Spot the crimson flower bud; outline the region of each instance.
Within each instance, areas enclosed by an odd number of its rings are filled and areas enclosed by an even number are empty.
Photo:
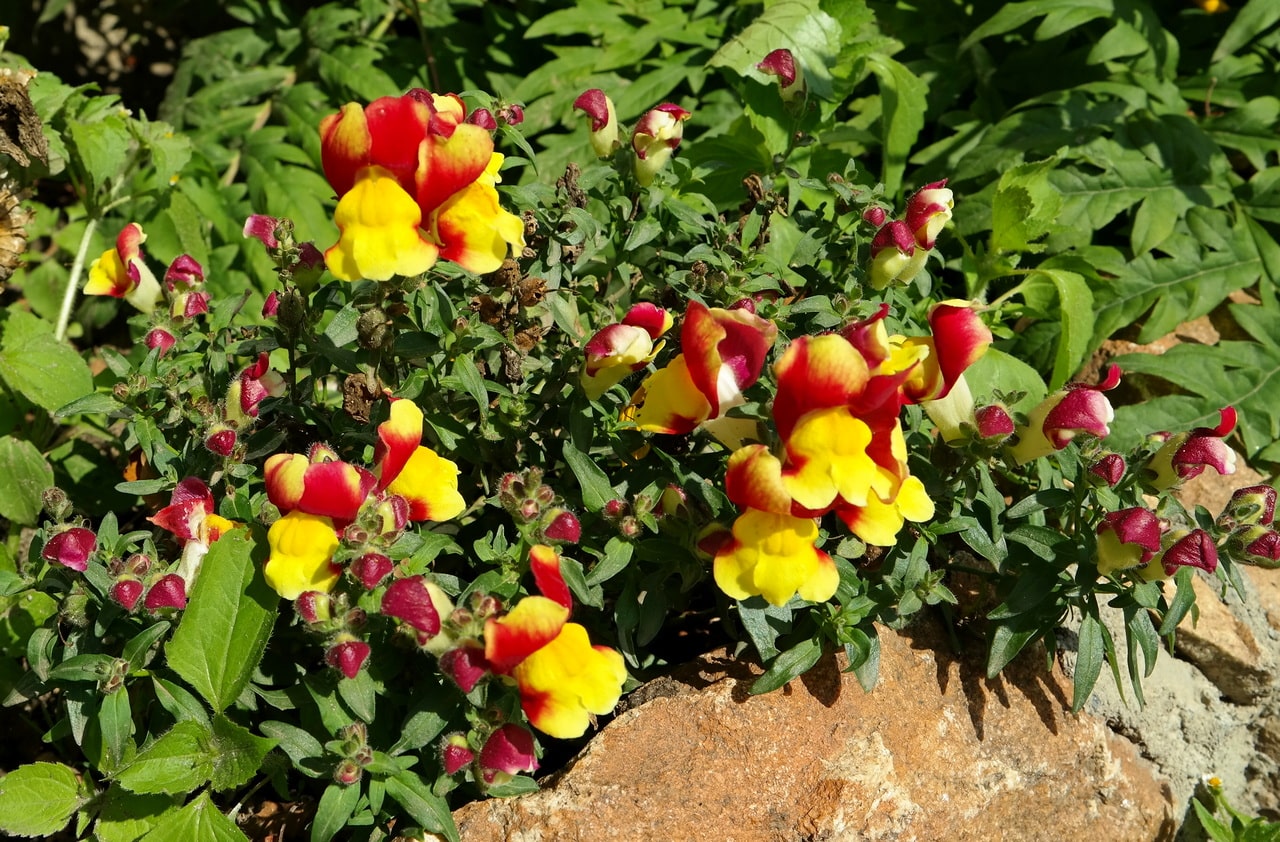
[[[441,612],[438,607],[436,598],[429,588],[439,589],[425,580],[423,576],[418,575],[393,581],[384,593],[381,603],[381,613],[386,616],[398,619],[427,635],[433,636],[439,634],[441,627]]]
[[[96,547],[96,536],[91,530],[81,527],[73,527],[52,536],[43,548],[41,555],[46,560],[83,573],[87,569],[89,557]]]
[[[442,671],[457,684],[463,693],[469,693],[489,671],[489,665],[484,656],[483,650],[478,647],[465,644],[445,652],[440,658],[439,663]]]
[[[632,149],[635,154],[634,169],[637,179],[641,186],[648,187],[658,172],[663,168],[681,142],[683,135],[683,123],[691,116],[690,112],[672,103],[664,103],[647,112],[639,120],[632,134]]]
[[[497,115],[498,119],[508,125],[513,126],[521,124],[524,120],[525,116],[523,108],[520,104],[513,103],[500,108]]]
[[[357,640],[344,640],[329,648],[325,656],[326,663],[340,670],[347,679],[355,679],[370,653],[371,649],[367,643]]]
[[[590,118],[590,141],[592,149],[599,158],[609,157],[621,144],[616,113],[612,101],[599,89],[590,89],[579,96],[572,105],[574,109],[583,111]]]
[[[366,590],[373,590],[390,574],[394,567],[393,563],[387,556],[377,553],[366,553],[353,561],[348,569]]]
[[[628,514],[629,506],[626,501],[619,499],[614,499],[606,502],[603,511],[604,516],[609,519],[618,519]]]
[[[186,254],[181,254],[169,266],[164,277],[165,286],[171,293],[178,285],[195,286],[204,282],[204,270],[197,260]]]
[[[1237,414],[1233,407],[1226,407],[1220,410],[1220,424],[1214,428],[1201,427],[1189,432],[1171,436],[1152,458],[1147,467],[1156,475],[1151,484],[1158,491],[1173,487],[1184,481],[1200,475],[1206,467],[1213,467],[1219,475],[1228,475],[1235,472],[1237,458],[1235,452],[1223,442],[1223,438],[1230,434],[1236,426]]]
[[[874,290],[883,290],[891,284],[905,285],[914,279],[924,265],[927,258],[927,252],[918,248],[914,236],[905,222],[895,219],[880,229],[872,239],[870,250],[872,261],[869,273],[869,282]]]
[[[757,311],[756,299],[745,297],[738,300],[725,309],[732,310],[744,310],[754,315]]]
[[[1225,508],[1221,520],[1228,519],[1231,524],[1256,524],[1269,527],[1273,522],[1277,499],[1277,489],[1268,485],[1256,485],[1237,489]]]
[[[191,319],[198,315],[207,313],[209,309],[210,294],[203,291],[194,291],[180,294],[174,298],[171,314],[176,318]]]
[[[297,614],[309,625],[329,622],[332,617],[332,600],[327,594],[316,591],[304,591],[294,600],[294,607]]]
[[[777,77],[782,98],[786,102],[792,101],[803,91],[804,85],[803,77],[798,73],[794,57],[790,50],[783,48],[772,50],[761,62],[756,65],[756,69],[763,73]]]
[[[1194,567],[1212,574],[1217,568],[1219,560],[1217,549],[1211,537],[1202,528],[1191,530],[1179,530],[1166,535],[1163,542],[1167,548],[1162,554],[1152,559],[1142,571],[1142,577],[1150,581],[1169,578],[1176,574],[1180,567]]]
[[[1114,487],[1123,477],[1127,469],[1127,465],[1124,458],[1119,453],[1107,453],[1089,466],[1088,473],[1100,479],[1110,487]]]
[[[176,338],[168,329],[157,327],[149,331],[144,338],[144,343],[147,348],[152,349],[159,349],[159,355],[163,357],[176,343]]]
[[[1254,524],[1241,526],[1232,531],[1228,537],[1225,547],[1230,557],[1240,563],[1258,566],[1267,569],[1280,568],[1280,533],[1267,526]]]
[[[497,127],[497,122],[492,114],[488,109],[482,108],[477,108],[466,118],[466,122],[476,125],[488,131],[494,131]]]
[[[121,577],[112,586],[110,590],[110,598],[129,612],[133,611],[142,595],[143,591],[143,585],[141,581],[131,577]]]
[[[206,437],[204,442],[206,449],[219,456],[228,457],[232,454],[237,442],[237,434],[234,429],[224,424],[219,424],[214,426]]]
[[[471,750],[464,734],[457,732],[446,736],[441,747],[442,764],[447,775],[455,775],[474,760],[475,753]]]
[[[865,209],[862,215],[862,219],[869,224],[878,229],[884,225],[887,215],[885,209],[877,206],[872,206]]]
[[[1161,530],[1159,518],[1152,512],[1144,508],[1132,507],[1106,514],[1097,528],[1097,565],[1099,574],[1106,576],[1117,570],[1141,566],[1150,560],[1161,548]]]
[[[581,526],[577,517],[570,511],[558,508],[549,510],[544,518],[543,537],[547,540],[556,542],[577,543],[581,536]]]
[[[1019,430],[1019,441],[1010,448],[1010,453],[1019,465],[1066,447],[1075,437],[1082,434],[1103,438],[1110,434],[1109,424],[1114,418],[1114,411],[1103,392],[1113,389],[1120,383],[1120,367],[1114,364],[1109,367],[1103,382],[1095,386],[1074,382],[1048,398],[1031,412],[1027,427]]]
[[[985,440],[998,440],[1002,441],[1012,435],[1015,430],[1015,425],[1006,408],[998,404],[992,404],[981,408],[975,411],[975,423],[977,431],[979,437]]]
[[[180,610],[186,607],[187,601],[186,584],[182,577],[176,574],[167,574],[151,585],[145,597],[144,606],[149,612],[156,613],[163,610]]]
[[[527,730],[511,724],[506,724],[491,734],[482,747],[479,758],[480,773],[485,785],[496,785],[507,782],[516,773],[534,771],[538,766],[535,753],[532,734]]]
[[[257,239],[265,245],[268,249],[273,250],[279,248],[279,242],[275,233],[279,224],[279,219],[270,216],[254,214],[247,218],[242,231],[244,237]]]
[[[278,292],[273,290],[266,298],[260,314],[265,318],[275,318],[278,312],[280,297]]]

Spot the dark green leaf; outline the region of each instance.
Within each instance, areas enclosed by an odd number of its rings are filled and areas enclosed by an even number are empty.
[[[123,787],[133,792],[142,794],[157,793],[183,794],[191,792],[208,781],[213,769],[213,761],[210,753],[212,734],[198,722],[184,720],[150,745],[139,751],[132,761],[117,774],[116,781]]]
[[[54,485],[53,471],[40,452],[31,442],[12,436],[0,437],[0,516],[22,525],[35,525],[43,507],[42,498],[43,492]]]
[[[214,760],[211,775],[211,784],[214,790],[222,791],[236,788],[246,783],[257,774],[265,756],[276,744],[275,740],[257,736],[219,713],[214,717],[212,725],[212,749]]]
[[[418,775],[410,771],[405,771],[386,780],[386,793],[404,808],[414,820],[426,830],[443,835],[450,842],[459,842],[458,832],[447,803],[433,792]]]
[[[1078,635],[1078,654],[1073,683],[1074,683],[1072,710],[1077,713],[1088,699],[1099,676],[1105,653],[1102,625],[1096,613],[1086,612],[1083,617]]]
[[[347,822],[353,814],[361,794],[361,789],[358,785],[350,786],[334,783],[328,786],[322,795],[316,810],[316,815],[311,827],[310,838],[312,842],[327,842],[347,826]]]
[[[814,666],[822,656],[822,643],[809,637],[777,656],[767,671],[753,682],[750,691],[751,695],[758,695],[776,690]]]
[[[195,799],[179,810],[166,816],[152,831],[139,842],[173,842],[177,840],[199,840],[203,842],[248,842],[247,838],[230,819],[223,815],[211,799],[208,792],[201,792]]]
[[[599,512],[607,502],[616,496],[608,477],[595,463],[590,457],[579,450],[570,441],[565,440],[562,453],[566,462],[581,486],[583,505],[591,512]]]

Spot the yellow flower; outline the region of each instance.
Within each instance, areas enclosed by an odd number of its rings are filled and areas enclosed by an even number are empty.
[[[519,687],[524,711],[533,725],[550,736],[565,739],[581,736],[590,724],[592,714],[602,715],[611,712],[619,700],[622,686],[626,679],[626,668],[621,654],[607,647],[592,646],[585,628],[575,623],[566,623],[555,638],[519,663],[512,673]]]
[[[415,521],[428,520],[440,522],[456,517],[466,509],[466,502],[458,490],[457,477],[460,473],[455,463],[438,455],[429,448],[419,445],[394,481],[387,486],[387,491],[404,497],[410,504],[410,519]]]
[[[824,602],[834,594],[839,583],[839,575],[834,563],[828,555],[814,546],[819,531],[813,518],[800,518],[748,508],[736,521],[733,528],[733,539],[716,554],[713,571],[715,580],[722,591],[732,598],[741,600],[759,594],[773,605],[783,606],[797,593],[807,601]]]
[[[293,600],[305,591],[331,592],[342,570],[331,562],[332,555],[339,545],[333,522],[330,518],[293,510],[273,524],[267,533],[271,552],[264,570],[267,583],[283,598]]]
[[[373,166],[362,170],[354,186],[340,200],[334,218],[341,232],[339,242],[325,252],[325,263],[339,280],[386,280],[396,275],[411,276],[425,272],[433,266],[438,255],[438,247],[424,238],[420,229],[422,214],[417,202],[399,185],[391,172],[381,167]]]

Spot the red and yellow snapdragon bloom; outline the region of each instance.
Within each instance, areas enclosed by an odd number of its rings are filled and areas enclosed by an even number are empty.
[[[386,280],[396,275],[412,276],[426,271],[441,257],[479,274],[497,270],[512,249],[523,249],[523,222],[500,206],[496,188],[503,156],[493,151],[493,141],[487,129],[467,121],[467,111],[460,97],[415,89],[400,97],[382,97],[364,107],[352,102],[320,123],[323,172],[340,199],[334,218],[341,232],[339,241],[324,254],[327,266],[340,280]]]
[[[355,520],[365,505],[376,505],[393,494],[406,500],[410,520],[446,521],[461,514],[467,506],[457,487],[458,466],[421,444],[423,413],[411,400],[393,399],[389,419],[378,426],[373,470],[342,461],[334,450],[322,444],[314,445],[308,454],[276,454],[267,460],[263,474],[269,500],[285,513],[268,531],[271,554],[264,569],[268,583],[282,596],[290,600],[307,590],[330,592],[342,570],[332,562],[340,529]]]
[[[902,405],[944,399],[964,370],[984,352],[992,337],[968,302],[948,301],[935,306],[930,312],[931,337],[888,336],[883,324],[887,306],[870,319],[849,326],[842,333],[799,338],[788,347],[775,367],[778,387],[772,414],[783,446],[779,455],[760,443],[740,448],[730,458],[726,479],[727,496],[743,510],[733,528],[733,537],[715,554],[714,575],[719,588],[737,600],[760,594],[773,605],[783,605],[797,593],[806,600],[821,601],[834,595],[839,579],[833,560],[814,546],[819,534],[814,518],[832,512],[864,543],[891,546],[906,520],[921,522],[932,517],[935,509],[920,480],[909,473],[905,440],[899,416]]]

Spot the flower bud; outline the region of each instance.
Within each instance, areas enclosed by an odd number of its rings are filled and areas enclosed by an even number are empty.
[[[144,606],[148,611],[154,614],[165,610],[180,610],[185,608],[187,603],[186,585],[182,577],[176,574],[167,574],[151,585],[145,597]]]
[[[388,494],[377,504],[376,511],[378,519],[378,535],[389,539],[393,538],[407,527],[411,512],[409,501],[403,496],[396,494]]]
[[[465,735],[460,732],[456,732],[445,737],[441,747],[441,759],[446,774],[455,775],[473,761],[475,756],[468,743]]]
[[[603,515],[607,518],[613,520],[620,519],[629,513],[629,505],[626,501],[619,499],[613,499],[606,502],[603,508]]]
[[[804,77],[798,73],[794,57],[790,50],[783,48],[772,50],[761,62],[756,65],[756,69],[763,73],[777,77],[782,98],[786,102],[791,102],[804,91]]]
[[[496,129],[498,124],[492,113],[488,109],[482,108],[477,108],[468,115],[465,122],[476,125],[488,131],[492,131]]]
[[[430,651],[441,650],[451,642],[446,635],[440,635],[442,619],[449,617],[453,610],[453,605],[445,593],[436,584],[419,575],[393,581],[383,595],[380,609],[382,614],[402,621],[417,632],[415,636],[420,646]]]
[[[327,650],[325,657],[326,663],[340,670],[347,679],[355,679],[370,653],[370,646],[365,642],[353,639],[341,641]]]
[[[456,683],[463,693],[469,693],[489,671],[489,664],[485,659],[483,650],[476,646],[465,644],[446,652],[441,656],[439,662],[442,672]]]
[[[609,97],[601,89],[590,89],[579,96],[574,102],[572,107],[585,113],[590,118],[590,141],[592,149],[599,158],[609,157],[621,144],[615,109]]]
[[[1203,530],[1198,528],[1193,530],[1177,530],[1166,535],[1163,542],[1167,549],[1161,554],[1152,559],[1141,571],[1142,578],[1151,581],[1169,578],[1176,574],[1179,568],[1191,566],[1212,574],[1217,568],[1219,560],[1217,549],[1211,537]]]
[[[499,785],[508,781],[515,774],[534,771],[538,766],[535,753],[532,734],[527,730],[511,724],[507,724],[492,733],[485,743],[481,750],[478,763],[483,781],[487,786]]]
[[[979,408],[975,412],[975,424],[978,436],[985,440],[995,440],[1002,441],[1012,435],[1016,429],[1012,418],[1005,407],[999,404],[993,404]]]
[[[1238,527],[1229,534],[1225,547],[1228,555],[1237,562],[1269,569],[1280,568],[1280,533],[1270,527],[1254,524]]]
[[[1110,432],[1108,424],[1114,419],[1114,411],[1103,392],[1113,389],[1120,383],[1120,368],[1113,364],[1109,368],[1103,382],[1095,386],[1079,383],[1071,384],[1048,398],[1031,412],[1027,427],[1019,429],[1019,441],[1008,450],[1018,465],[1066,447],[1076,436],[1083,434],[1104,439]]]
[[[361,780],[363,773],[363,769],[359,763],[350,759],[343,759],[335,768],[333,775],[335,782],[344,786],[351,786],[357,784]]]
[[[261,242],[270,250],[278,249],[280,244],[276,236],[276,231],[279,225],[279,219],[270,216],[254,214],[247,218],[242,231],[244,237],[257,239]]]
[[[1155,474],[1151,484],[1158,492],[1179,485],[1184,481],[1200,475],[1206,467],[1213,467],[1219,475],[1228,475],[1235,472],[1237,458],[1235,452],[1223,442],[1223,438],[1230,434],[1236,426],[1237,414],[1233,407],[1225,407],[1220,412],[1220,424],[1214,428],[1198,428],[1190,432],[1171,436],[1164,445],[1151,459],[1146,468]]]
[[[1123,477],[1127,469],[1127,465],[1124,458],[1119,453],[1107,453],[1088,467],[1088,473],[1099,479],[1110,487],[1116,486]]]
[[[684,490],[675,484],[668,484],[663,490],[659,499],[657,510],[658,515],[662,517],[686,517],[689,513],[688,496]]]
[[[632,134],[632,147],[635,154],[634,171],[641,186],[649,186],[658,172],[663,168],[681,142],[683,134],[683,123],[691,116],[690,112],[672,103],[665,103],[651,110],[641,117]]]
[[[367,590],[374,590],[392,571],[395,565],[387,556],[377,553],[366,553],[353,561],[348,569],[355,579]]]
[[[1273,487],[1266,484],[1236,489],[1218,521],[1224,525],[1249,524],[1268,526],[1273,523],[1277,499],[1277,490]]]
[[[91,530],[81,527],[73,527],[53,535],[45,545],[40,556],[46,560],[83,573],[88,567],[88,559],[96,547],[96,536]]]
[[[213,426],[207,435],[204,442],[206,449],[215,454],[224,457],[230,457],[237,443],[237,433],[233,428],[225,424],[220,423]]]
[[[536,499],[528,498],[521,501],[515,514],[524,522],[530,522],[538,518],[541,512],[541,507]]]
[[[277,315],[279,308],[280,297],[278,292],[273,290],[266,298],[261,313],[264,318],[273,318]]]
[[[42,493],[42,507],[54,521],[62,522],[70,512],[71,506],[68,496],[64,491],[55,486],[51,486]]]
[[[865,209],[861,219],[877,229],[880,229],[884,224],[887,217],[885,209],[877,206],[872,206]]]
[[[164,277],[164,281],[167,289],[172,292],[180,285],[190,287],[194,287],[204,282],[204,271],[200,263],[189,255],[181,254],[169,266]]]
[[[549,510],[543,518],[543,536],[546,540],[554,542],[577,543],[581,536],[581,526],[577,517],[571,512],[565,509],[554,508]]]
[[[129,612],[133,611],[142,595],[144,589],[142,582],[135,578],[123,576],[112,585],[109,595],[111,599]]]
[[[332,601],[328,594],[317,591],[304,591],[294,601],[294,610],[302,620],[309,625],[314,625],[329,622],[332,618]]]
[[[163,357],[176,343],[176,338],[168,329],[157,327],[149,331],[144,338],[144,345],[150,349],[159,349],[159,356]]]
[[[872,261],[869,273],[869,281],[873,289],[881,291],[893,283],[904,285],[912,281],[923,267],[928,255],[926,251],[918,249],[913,234],[904,222],[895,220],[882,227],[873,238],[870,246]]]
[[[312,242],[304,242],[298,246],[299,254],[298,260],[289,268],[288,277],[300,290],[309,291],[325,270],[324,254]],[[292,289],[286,298],[294,301],[288,318],[293,319],[293,313],[297,312],[304,304],[301,292]],[[285,321],[286,315],[281,315],[283,326],[293,329],[299,324],[295,321]]]
[[[1159,518],[1146,508],[1132,507],[1106,514],[1097,528],[1097,567],[1100,575],[1107,576],[1117,570],[1139,567],[1149,561],[1161,549],[1161,531]]]
[[[906,225],[910,230],[917,245],[927,251],[933,248],[937,235],[951,218],[954,201],[952,190],[946,188],[946,179],[924,186],[909,198],[904,216]]]
[[[525,118],[524,110],[522,105],[513,103],[500,108],[496,116],[500,122],[510,126],[515,126],[521,124]]]

